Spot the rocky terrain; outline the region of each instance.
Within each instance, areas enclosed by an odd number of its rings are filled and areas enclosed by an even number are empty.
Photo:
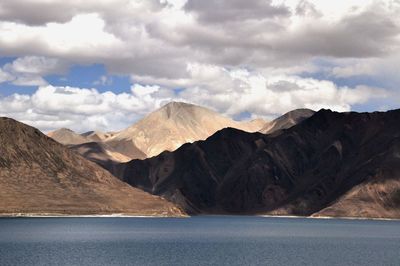
[[[81,134],[76,133],[68,129],[62,129],[51,132],[47,135],[60,143],[66,145],[82,155],[86,158],[102,165],[111,165],[117,162],[125,162],[134,159],[143,159],[157,155],[166,150],[173,151],[183,144],[205,139],[221,129],[228,127],[238,128],[250,132],[255,132],[265,127],[267,122],[261,119],[239,122],[226,117],[206,108],[190,104],[178,102],[171,102],[150,114],[128,128],[118,132],[105,133],[97,131],[92,131]]]
[[[286,129],[287,129],[293,126],[314,115],[315,111],[308,109],[298,109],[291,111],[277,118],[270,122],[265,124],[261,130],[257,130],[262,133],[269,134],[279,130]]]
[[[106,144],[101,142],[88,142],[83,144],[75,145],[67,145],[68,148],[84,157],[89,160],[96,163],[106,169],[113,169],[114,165],[115,165],[121,162],[127,162],[131,160],[131,158],[117,152],[116,152]]]
[[[119,162],[125,162],[129,161],[133,158],[143,159],[146,158],[144,154],[138,150],[135,150],[131,147],[124,148],[118,146],[123,146],[122,142],[118,144],[113,142],[105,143],[108,138],[112,136],[112,133],[93,132],[88,132],[81,134],[79,134],[69,129],[62,128],[48,133],[47,136],[77,152],[87,159],[88,159],[101,165],[110,165]],[[127,150],[132,150],[128,155],[124,155],[116,150],[126,151]]]
[[[231,128],[221,130],[206,140],[184,145],[174,152],[164,152],[155,157],[144,160],[135,160],[119,165],[114,173],[129,184],[154,194],[163,196],[191,213],[231,213],[320,216],[400,218],[400,109],[383,113],[338,113],[327,110],[322,110],[289,129],[282,129],[270,134],[250,133]]]
[[[221,129],[229,127],[240,129],[247,132],[254,132],[271,133],[275,131],[288,128],[311,116],[315,112],[307,109],[300,109],[292,111],[270,122],[261,119],[257,119],[249,121],[235,121],[206,108],[190,104],[177,102],[172,102],[153,112],[127,129],[117,132],[105,133],[97,131],[92,131],[81,134],[76,133],[68,129],[62,129],[51,132],[48,135],[60,143],[66,145],[86,158],[108,168],[116,163],[129,161],[133,159],[145,159],[157,155],[166,150],[171,151],[175,150],[183,144],[205,139]]]
[[[86,138],[86,140],[94,142],[102,142],[111,137],[115,134],[111,132],[107,133],[106,133],[99,131],[90,131],[79,135]]]
[[[71,130],[66,128],[62,128],[48,133],[47,136],[48,136],[53,139],[62,144],[67,145],[77,145],[85,143],[92,141],[91,140]]]
[[[46,136],[36,129],[8,118],[0,118],[0,215],[31,214],[112,214],[116,213],[134,215],[179,216],[183,213],[172,204],[159,197],[154,196],[132,187],[119,180],[97,165],[88,161],[67,148]]]
[[[190,104],[178,102],[171,102],[150,114],[127,129],[115,133],[112,137],[107,139],[105,143],[114,143],[114,145],[122,142],[124,147],[131,146],[143,152],[147,158],[155,156],[166,150],[170,151],[174,151],[183,144],[205,139],[221,129],[228,127],[233,127],[252,132],[260,130],[267,123],[260,119],[252,121],[238,122],[226,117],[206,108]],[[134,159],[138,156],[126,153],[119,148],[118,151]]]

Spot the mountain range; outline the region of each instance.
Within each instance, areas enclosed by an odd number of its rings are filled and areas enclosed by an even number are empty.
[[[321,110],[309,118],[287,129],[278,130],[271,134],[251,133],[231,128],[221,130],[206,140],[184,145],[174,152],[164,152],[158,156],[144,160],[135,160],[118,165],[114,174],[126,182],[151,193],[165,197],[190,213],[229,213],[287,215],[400,218],[400,110],[378,113],[338,113],[327,110]]]
[[[78,134],[68,129],[62,129],[49,133],[50,138],[33,128],[8,118],[2,118],[0,122],[1,149],[0,162],[0,213],[49,213],[68,214],[97,213],[119,213],[178,216],[187,214],[231,214],[294,215],[320,217],[353,217],[400,218],[400,110],[384,112],[364,113],[349,112],[339,113],[328,110],[313,111],[306,109],[297,109],[268,122],[261,119],[241,122],[232,120],[206,108],[189,104],[173,102],[160,108],[124,130],[106,133],[95,131]]]
[[[270,133],[281,129],[290,127],[312,115],[314,111],[307,109],[300,109],[292,111],[272,121],[268,122],[262,119],[256,119],[248,121],[237,121],[233,120],[207,108],[186,103],[178,102],[171,102],[156,110],[126,129],[116,132],[105,133],[98,131],[92,131],[81,134],[65,128],[48,133],[48,136],[62,144],[66,145],[82,155],[86,158],[108,168],[112,167],[116,163],[129,161],[133,159],[143,159],[155,156],[164,151],[174,151],[182,145],[186,143],[191,143],[200,140],[204,140],[221,129],[230,127],[239,129],[248,132],[257,132]]]

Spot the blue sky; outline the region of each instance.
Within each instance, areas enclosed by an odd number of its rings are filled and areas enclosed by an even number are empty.
[[[183,101],[205,106],[235,119],[273,118],[295,108],[327,108],[338,111],[372,111],[398,108],[400,76],[396,73],[400,66],[400,2],[393,0],[353,0],[338,2],[315,0],[248,0],[245,6],[237,1],[167,0],[128,1],[120,0],[107,1],[100,5],[94,0],[79,4],[74,2],[54,0],[44,2],[3,0],[0,19],[0,115],[12,117],[47,131],[66,126],[77,131],[98,130],[117,130],[128,126],[150,112],[171,101]]]
[[[70,67],[66,73],[58,74],[44,75],[43,77],[45,81],[54,86],[66,86],[90,88],[96,88],[99,92],[112,91],[116,93],[129,92],[132,83],[128,75],[109,75],[104,65],[100,64],[91,64],[89,65],[74,65]],[[37,85],[28,86],[20,85],[15,85],[11,82],[4,82],[0,84],[1,92],[1,96],[7,96],[15,93],[26,94],[33,94],[37,89]],[[12,62],[17,58],[5,57],[0,58],[0,67]],[[102,83],[101,80],[102,77],[107,77],[106,81]]]

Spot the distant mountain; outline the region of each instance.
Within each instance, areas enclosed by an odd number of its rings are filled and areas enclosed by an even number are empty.
[[[71,130],[66,128],[61,128],[63,129],[56,130],[48,133],[47,135],[58,142],[65,145],[76,145],[84,143],[90,142],[90,140],[84,136],[78,134]]]
[[[122,213],[136,215],[181,215],[180,211],[172,204],[164,200],[134,188],[122,182],[97,165],[85,159],[44,135],[38,130],[8,118],[0,118],[0,214],[101,214]]]
[[[78,153],[84,157],[108,169],[112,167],[115,163],[130,161],[133,158],[143,159],[147,157],[142,152],[138,150],[131,152],[126,155],[117,151],[118,150],[124,151],[134,149],[130,146],[124,147],[122,142],[116,143],[110,142],[107,144],[103,142],[113,134],[111,133],[105,133],[92,131],[81,134],[79,134],[69,129],[64,128],[48,133],[47,136],[68,147],[72,150]]]
[[[327,110],[321,110],[309,118],[290,128],[277,131],[273,134],[249,133],[230,128],[221,130],[206,140],[184,145],[174,152],[163,152],[158,156],[144,160],[135,160],[119,165],[115,174],[128,183],[156,195],[161,195],[192,213],[248,213],[289,215],[400,218],[400,110],[391,111],[384,113],[338,113]]]
[[[228,127],[233,127],[252,132],[260,130],[264,126],[266,122],[260,119],[248,122],[238,122],[226,117],[206,108],[190,104],[179,102],[171,102],[150,114],[127,129],[115,133],[113,137],[108,138],[105,142],[112,143],[114,148],[121,153],[134,158],[141,158],[136,155],[136,149],[144,153],[145,157],[151,157],[157,155],[166,150],[171,151],[175,150],[183,144],[205,139],[219,130]],[[122,148],[132,147],[135,152],[132,153],[121,149]],[[123,143],[120,148],[116,145],[121,142]]]
[[[293,126],[314,115],[315,111],[308,109],[297,109],[287,113],[264,125],[264,126],[259,132],[267,134],[272,133],[279,130],[286,129],[287,129]]]
[[[79,134],[88,140],[88,141],[97,142],[102,142],[109,138],[113,136],[113,133],[106,133],[99,131],[90,131],[82,134]]]
[[[257,132],[264,128],[264,127],[270,123],[270,122],[260,118],[258,118],[253,120],[247,121],[241,121],[239,122],[235,121],[234,124],[230,125],[229,127],[237,128],[238,129],[248,132]]]
[[[175,150],[183,144],[205,139],[221,129],[229,127],[234,127],[249,132],[255,132],[265,127],[268,122],[262,119],[257,119],[243,122],[235,121],[206,108],[190,104],[179,102],[172,102],[151,113],[139,121],[128,128],[119,132],[105,133],[97,131],[90,131],[82,134],[78,134],[68,129],[61,129],[47,134],[60,143],[68,146],[82,155],[86,158],[102,165],[110,165],[108,159],[114,162],[123,162],[133,159],[143,159],[157,155],[166,150],[171,151]],[[97,150],[100,154],[96,155]]]

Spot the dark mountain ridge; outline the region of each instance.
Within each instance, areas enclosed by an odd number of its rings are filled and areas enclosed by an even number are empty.
[[[164,152],[158,156],[144,160],[134,160],[128,163],[118,165],[114,174],[130,184],[156,195],[161,195],[192,213],[247,213],[294,215],[361,216],[376,217],[400,217],[400,206],[399,201],[400,188],[400,110],[370,113],[338,113],[327,110],[321,110],[309,118],[290,128],[281,130],[267,135],[259,133],[249,133],[230,128],[221,130],[206,140],[184,145],[174,152]],[[355,198],[349,193],[358,187]],[[365,185],[373,190],[365,193]],[[390,186],[384,185],[389,182]]]

